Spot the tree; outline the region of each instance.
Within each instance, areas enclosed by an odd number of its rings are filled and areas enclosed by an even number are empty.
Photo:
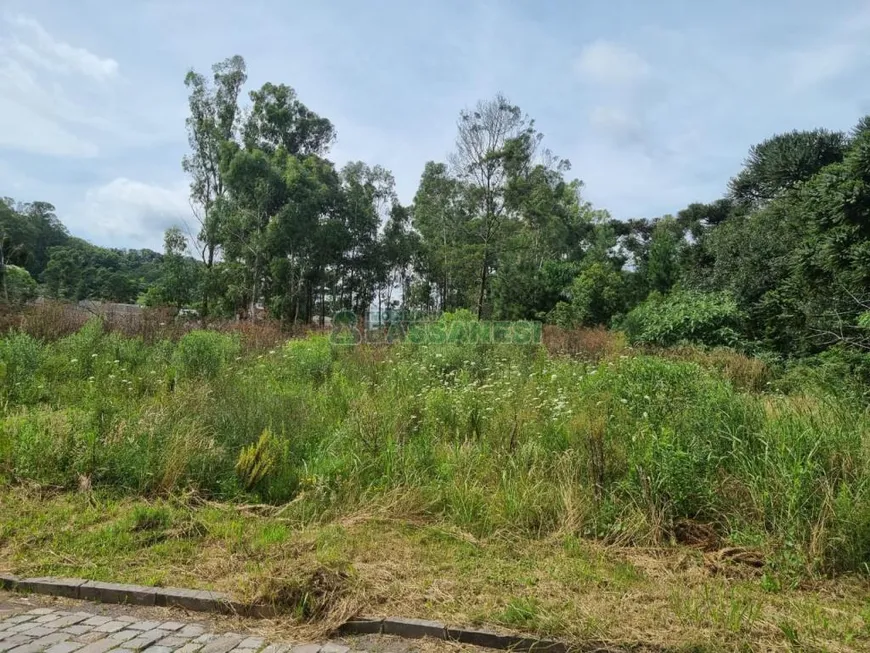
[[[35,238],[35,234],[30,222],[13,208],[14,203],[10,198],[0,203],[0,286],[2,286],[3,297],[7,304],[10,300],[7,282],[7,268],[14,264],[25,264],[30,258]]]
[[[189,100],[190,114],[186,122],[191,153],[182,158],[182,167],[191,178],[190,196],[200,227],[195,237],[198,248],[205,267],[201,312],[204,323],[209,314],[211,296],[216,290],[213,269],[220,244],[221,226],[220,200],[225,196],[226,187],[220,160],[226,143],[234,141],[238,126],[238,96],[247,78],[245,60],[237,55],[212,66],[213,80],[211,84],[203,75],[190,70],[185,79],[185,84],[190,91]]]
[[[473,270],[467,264],[468,260],[476,255],[477,245],[472,240],[473,236],[470,228],[471,212],[466,200],[461,183],[455,178],[450,176],[446,164],[431,161],[426,163],[414,201],[412,212],[413,227],[421,236],[420,267],[434,283],[438,306],[442,312],[470,304],[475,283]]]
[[[680,274],[679,263],[680,245],[682,234],[676,221],[671,217],[666,217],[656,222],[650,242],[648,258],[646,262],[646,275],[648,288],[659,293],[667,293],[676,283]]]
[[[335,129],[328,119],[319,116],[298,100],[294,89],[284,84],[278,85],[267,83],[258,91],[252,91],[250,95],[253,105],[243,133],[245,144],[248,149],[258,148],[273,153],[279,146],[292,156],[323,155],[335,139]]]
[[[620,270],[605,261],[591,260],[574,280],[566,291],[566,301],[559,301],[548,320],[564,328],[574,328],[580,326],[589,326],[608,325],[613,317],[626,309],[625,278]]]
[[[187,256],[188,250],[187,238],[179,227],[172,227],[164,233],[164,254],[162,270],[162,277],[158,286],[159,290],[158,296],[161,304],[171,305],[179,310],[192,301],[197,285],[195,263]]]
[[[6,265],[3,280],[3,301],[14,306],[20,306],[34,299],[37,295],[37,283],[29,273],[23,268],[13,265]]]
[[[749,205],[756,206],[771,200],[800,183],[809,179],[826,166],[842,160],[848,144],[844,133],[818,129],[811,131],[794,131],[777,135],[751,147],[743,169],[730,183],[731,194],[738,201]]]
[[[282,166],[286,161],[286,154],[281,148],[272,155],[258,149],[248,149],[233,145],[227,149],[222,164],[224,178],[230,194],[224,205],[226,215],[222,228],[222,242],[228,258],[243,261],[248,272],[248,301],[249,319],[255,322],[257,309],[266,283],[264,275],[268,268],[267,256],[269,243],[267,229],[287,201],[287,190],[282,174]]]
[[[516,139],[525,138],[528,148],[539,142],[542,136],[534,130],[534,123],[499,93],[493,100],[479,102],[474,110],[465,110],[460,113],[455,150],[451,158],[453,172],[464,187],[473,215],[472,229],[480,246],[480,256],[476,310],[479,319],[483,316],[489,277],[498,246],[498,240],[502,234],[502,227],[508,217],[505,196],[509,175],[507,167],[508,154],[516,154],[509,146]]]

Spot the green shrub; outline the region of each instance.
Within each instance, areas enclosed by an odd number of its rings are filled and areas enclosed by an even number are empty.
[[[725,346],[734,347],[741,344],[741,327],[744,317],[732,296],[724,292],[705,293],[692,291],[676,291],[666,296],[654,292],[642,303],[629,312],[619,325],[626,333],[632,343],[649,344],[667,347],[682,344],[701,344],[709,346]]]
[[[28,271],[23,268],[13,265],[6,265],[3,271],[4,275],[3,281],[4,287],[0,290],[3,294],[0,297],[0,301],[8,299],[9,303],[16,306],[20,306],[36,298],[37,294],[37,282],[33,278]]]
[[[197,330],[186,334],[178,343],[173,360],[177,373],[183,378],[191,378],[214,379],[228,362],[238,355],[240,351],[239,338],[211,331]]]

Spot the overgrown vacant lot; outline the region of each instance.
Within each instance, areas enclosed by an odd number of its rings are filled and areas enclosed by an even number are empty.
[[[246,599],[275,602],[303,621],[327,627],[354,613],[387,613],[491,624],[571,639],[711,650],[780,648],[850,650],[870,647],[870,608],[866,603],[870,534],[869,419],[861,396],[844,383],[832,389],[809,374],[774,375],[762,363],[728,352],[673,351],[645,356],[612,343],[599,361],[559,358],[537,347],[471,345],[335,347],[322,335],[260,351],[225,333],[192,332],[177,342],[125,338],[92,322],[71,336],[46,344],[19,333],[0,339],[3,414],[0,429],[0,567],[16,572],[221,588]]]

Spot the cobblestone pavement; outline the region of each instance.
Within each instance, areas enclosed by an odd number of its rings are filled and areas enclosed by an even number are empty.
[[[156,613],[133,607],[113,606],[107,611],[108,606],[68,601],[64,604],[46,607],[41,600],[4,599],[4,593],[0,591],[0,653],[190,653],[354,653],[360,651],[391,653],[410,653],[415,651],[466,650],[483,650],[472,647],[460,647],[438,642],[412,642],[384,636],[369,636],[313,643],[271,642],[254,634],[242,632],[222,632],[214,616],[205,616],[202,621],[190,621],[188,616],[167,615],[165,610]]]

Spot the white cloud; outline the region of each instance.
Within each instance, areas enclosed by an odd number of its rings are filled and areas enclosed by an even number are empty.
[[[632,85],[648,77],[651,72],[651,67],[640,55],[625,47],[615,43],[603,40],[598,40],[585,46],[580,55],[574,62],[575,71],[586,81],[602,84],[623,86]]]
[[[74,46],[54,38],[34,19],[23,16],[15,16],[10,22],[27,32],[30,37],[26,43],[19,38],[12,38],[11,48],[23,58],[32,63],[52,71],[76,73],[99,80],[117,76],[119,65],[114,59],[100,57],[83,48]]]
[[[643,126],[638,118],[621,108],[609,106],[596,106],[590,111],[589,118],[591,126],[595,129],[608,135],[619,145],[628,145],[637,144],[644,140]]]
[[[117,74],[118,64],[114,60],[101,58],[82,48],[78,48],[53,38],[34,20],[22,16],[0,19],[0,27],[6,27],[6,33],[0,33],[0,147],[55,157],[93,157],[99,154],[100,149],[94,139],[95,131],[105,130],[108,123],[101,110],[107,91],[102,81]]]
[[[99,150],[94,144],[80,138],[64,128],[57,122],[28,110],[24,105],[11,99],[3,93],[0,97],[0,118],[3,124],[0,128],[0,148],[8,148],[51,156],[88,158],[96,156]],[[0,78],[0,93],[5,88]],[[0,77],[4,71],[0,70]]]
[[[188,199],[188,188],[184,182],[168,186],[147,183],[120,177],[106,184],[87,191],[83,201],[66,222],[74,232],[86,234],[90,239],[107,246],[145,248],[162,250],[162,234],[169,226],[189,224],[192,214]]]

